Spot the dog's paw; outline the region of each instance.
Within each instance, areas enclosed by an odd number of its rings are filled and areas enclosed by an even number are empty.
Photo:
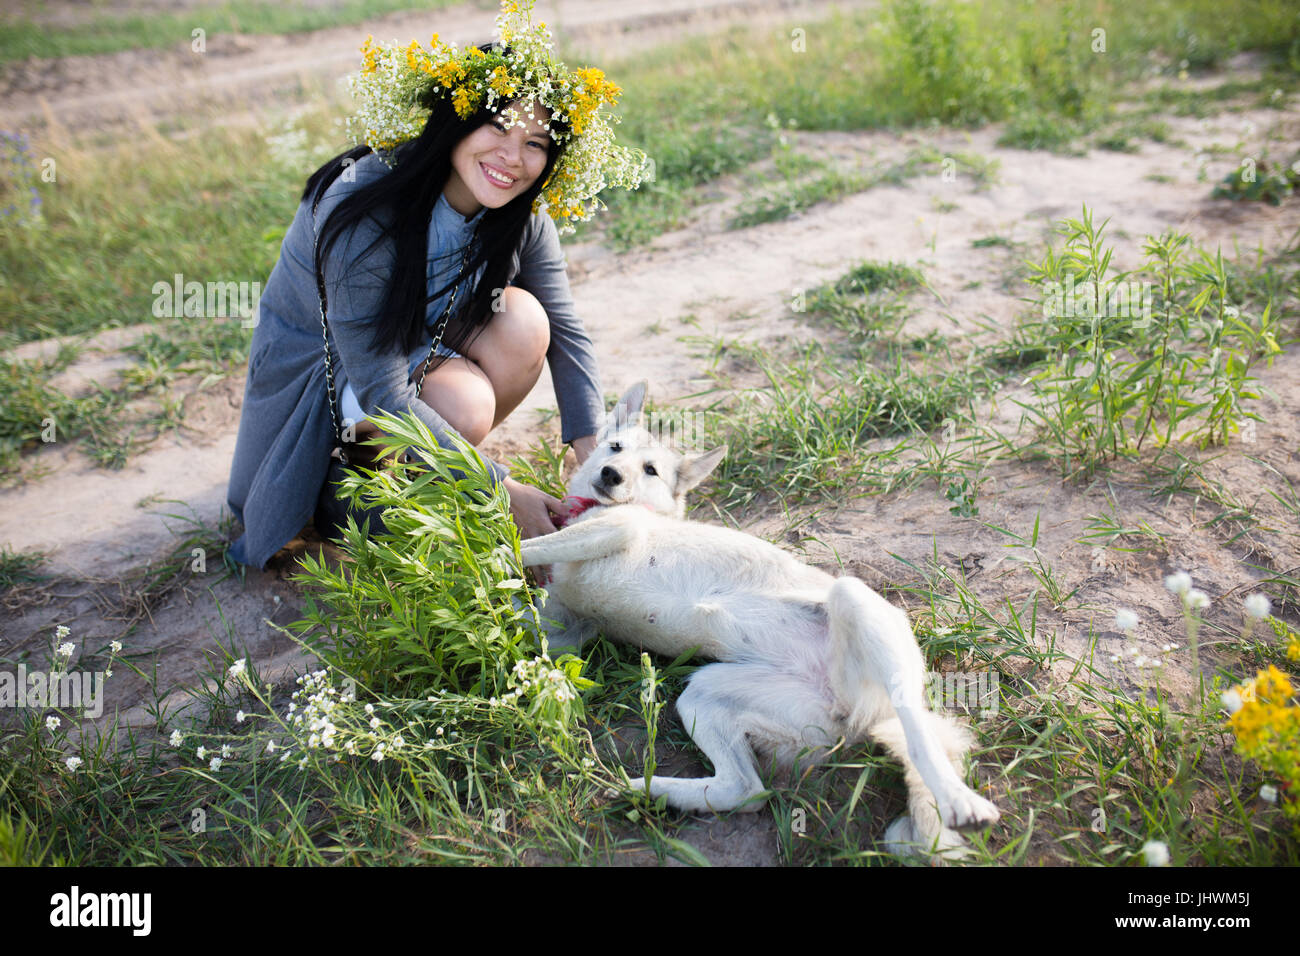
[[[885,848],[890,854],[900,858],[913,858],[935,865],[967,859],[970,853],[961,836],[953,830],[946,828],[942,829],[933,844],[918,836],[914,822],[909,815],[903,815],[894,820],[888,827],[884,835]]]
[[[962,791],[954,793],[942,809],[941,814],[945,826],[956,830],[978,828],[990,825],[999,819],[1000,813],[994,804],[968,788],[963,787]]]

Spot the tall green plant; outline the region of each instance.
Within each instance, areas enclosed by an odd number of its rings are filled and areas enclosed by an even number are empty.
[[[1093,471],[1100,463],[1140,450],[1150,438],[1161,449],[1183,439],[1206,445],[1225,442],[1253,415],[1243,410],[1243,401],[1259,397],[1251,388],[1253,366],[1279,353],[1278,324],[1270,301],[1256,317],[1234,302],[1226,266],[1220,253],[1190,252],[1189,236],[1171,232],[1147,238],[1140,268],[1123,272],[1112,267],[1113,249],[1102,238],[1106,223],[1096,224],[1086,206],[1080,219],[1066,219],[1060,226],[1066,242],[1059,251],[1049,249],[1029,280],[1039,289],[1042,317],[1021,328],[1021,339],[1045,350],[1047,359],[1030,380],[1035,390],[1034,401],[1020,404],[1041,427],[1067,476]]]
[[[409,416],[377,416],[385,457],[412,455],[414,462],[376,471],[358,470],[341,482],[341,493],[356,506],[382,509],[384,529],[360,528],[350,519],[340,543],[348,561],[337,568],[306,555],[299,580],[308,595],[304,619],[293,626],[324,660],[379,694],[421,697],[436,690],[496,698],[507,693],[515,665],[533,661],[540,620],[520,564],[518,531],[510,515],[508,493],[493,484],[486,465],[473,447],[457,440],[455,448],[441,448],[428,427]]]

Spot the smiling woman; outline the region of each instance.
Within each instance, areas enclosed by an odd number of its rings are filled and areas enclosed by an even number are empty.
[[[366,419],[380,411],[412,413],[445,444],[453,431],[477,445],[525,398],[549,361],[565,440],[582,462],[591,451],[603,400],[592,344],[574,310],[556,224],[589,217],[598,206],[595,195],[606,182],[634,189],[641,176],[596,111],[619,93],[596,69],[568,73],[550,60],[545,29],[527,24],[531,3],[505,3],[498,24],[503,42],[460,50],[434,41],[433,50],[363,47],[360,124],[367,142],[332,159],[310,178],[260,303],[227,501],[245,529],[230,551],[238,561],[260,567],[313,517],[324,534],[336,531],[346,515],[333,493],[351,443],[375,431]],[[500,464],[487,464],[510,493],[512,513],[524,538],[548,532],[563,506],[548,494],[514,481]],[[429,112],[417,129],[410,119],[412,102]]]

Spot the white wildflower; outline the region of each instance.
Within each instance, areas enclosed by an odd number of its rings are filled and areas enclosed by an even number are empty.
[[[1187,592],[1184,598],[1187,607],[1194,610],[1201,610],[1209,607],[1211,602],[1209,597],[1204,591],[1194,588]]]
[[[242,658],[235,661],[228,669],[228,676],[232,679],[237,679],[246,673],[246,659]]]
[[[61,656],[69,659],[74,652],[75,648],[71,642],[61,644],[56,651]]]
[[[172,747],[180,747],[183,742],[184,736],[180,730],[173,730],[168,741]]]
[[[1161,841],[1149,841],[1141,848],[1148,866],[1162,867],[1169,865],[1170,857],[1167,845]]]
[[[1261,787],[1259,793],[1260,798],[1269,803],[1273,804],[1277,802],[1278,792],[1275,786],[1265,784]]]
[[[230,758],[232,754],[231,749],[229,745],[223,745],[221,749],[221,756],[224,758]]]
[[[223,759],[220,757],[213,757],[209,764],[210,770],[214,772],[219,771],[223,763]]]
[[[46,718],[45,723],[48,731],[53,732],[61,725],[61,721],[59,717],[55,716],[50,716]]]
[[[76,756],[70,756],[65,762],[68,770],[76,772],[83,762],[81,758]]]
[[[1242,708],[1244,702],[1238,690],[1232,689],[1221,694],[1221,702],[1229,714],[1234,714]]]
[[[196,750],[196,755],[199,760],[206,760],[207,750],[205,746],[201,746]]]
[[[110,649],[113,654],[119,653],[122,649],[122,645],[119,641],[115,640],[110,643]]]
[[[236,716],[236,723],[243,723],[245,720],[247,715],[242,710],[238,710]]]
[[[1192,580],[1189,574],[1181,571],[1170,575],[1165,578],[1165,587],[1170,591],[1180,596],[1185,596],[1192,588]]]
[[[1245,598],[1244,605],[1247,615],[1254,619],[1262,619],[1269,616],[1271,609],[1270,599],[1266,595],[1259,593],[1254,593]]]
[[[1133,611],[1126,609],[1119,609],[1116,614],[1116,624],[1119,629],[1124,632],[1128,632],[1137,626],[1139,622],[1139,618]]]

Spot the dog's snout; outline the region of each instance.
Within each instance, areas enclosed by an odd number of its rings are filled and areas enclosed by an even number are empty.
[[[603,466],[601,472],[601,481],[606,487],[620,484],[622,479],[620,472],[609,466]]]

